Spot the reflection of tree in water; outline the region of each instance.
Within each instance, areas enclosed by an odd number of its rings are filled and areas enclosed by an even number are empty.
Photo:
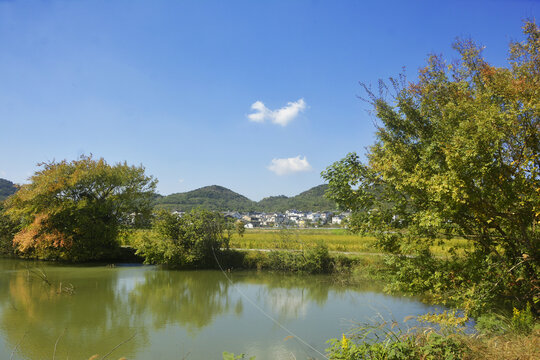
[[[99,277],[89,278],[78,278],[75,285],[77,293],[70,295],[59,291],[61,275],[70,276],[71,271],[78,272],[77,268],[59,273],[53,270],[49,273],[51,285],[24,269],[8,272],[3,265],[0,288],[6,290],[0,292],[1,317],[0,322],[7,344],[14,348],[19,344],[17,352],[23,354],[24,358],[39,359],[52,357],[55,343],[60,336],[56,354],[57,358],[87,358],[96,353],[104,354],[120,343],[133,335],[137,319],[131,316],[129,309],[116,289],[117,271],[104,271],[99,273]],[[134,353],[136,346],[145,340],[146,334],[138,332],[136,337],[122,346],[120,351],[124,354]]]
[[[210,324],[216,316],[227,312],[233,305],[235,314],[240,315],[242,311],[242,305],[240,301],[231,306],[230,291],[231,289],[227,280],[221,273],[213,271],[150,271],[145,274],[146,280],[134,288],[130,295],[130,304],[139,315],[150,310],[152,314],[152,320],[155,328],[160,329],[164,327],[169,323],[176,323],[186,328],[190,331],[198,330]]]
[[[112,355],[134,356],[139,347],[147,344],[148,333],[153,330],[146,326],[149,322],[156,329],[163,329],[170,325],[177,325],[193,332],[210,325],[218,316],[226,314],[242,315],[244,308],[241,297],[222,273],[214,271],[170,271],[147,268],[118,269],[49,266],[45,271],[53,285],[49,286],[41,278],[29,276],[21,261],[12,262],[1,260],[0,267],[0,328],[12,350],[27,331],[28,332],[20,346],[20,351],[27,359],[51,358],[56,340],[66,330],[59,342],[56,358],[84,359],[95,353],[104,354],[135,333],[135,328],[148,330],[137,330],[137,336]],[[322,307],[328,301],[330,291],[337,295],[351,290],[351,286],[341,286],[327,276],[306,276],[259,272],[234,272],[229,275],[236,286],[247,294],[258,294],[252,300],[265,304],[283,319],[294,319],[304,315],[306,303],[314,303]],[[74,283],[75,295],[57,294],[60,281]],[[246,286],[256,291],[246,291]]]

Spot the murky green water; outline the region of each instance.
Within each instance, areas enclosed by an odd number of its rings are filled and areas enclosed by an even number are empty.
[[[320,354],[296,339],[267,317],[265,313],[322,353],[327,346],[326,341],[349,330],[354,322],[364,322],[374,318],[380,313],[387,319],[401,320],[406,316],[424,313],[432,309],[417,301],[382,294],[376,284],[366,284],[362,287],[341,286],[327,276],[304,276],[249,272],[234,272],[229,274],[232,283],[219,271],[170,271],[152,267],[67,266],[0,259],[0,359],[52,359],[56,343],[55,359],[86,359],[95,354],[104,355],[123,342],[107,359],[117,359],[123,356],[129,359],[220,359],[223,351],[255,355],[258,359],[323,359]]]

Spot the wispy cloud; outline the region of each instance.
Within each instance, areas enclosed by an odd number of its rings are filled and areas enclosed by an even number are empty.
[[[278,175],[284,175],[299,172],[304,172],[312,170],[311,166],[308,162],[305,156],[302,159],[299,154],[298,156],[290,158],[276,159],[272,159],[271,163],[267,168]]]
[[[286,106],[276,110],[271,110],[265,106],[263,102],[257,101],[251,105],[251,109],[255,111],[254,113],[247,115],[250,121],[262,123],[266,120],[270,120],[272,123],[284,126],[288,124],[298,116],[300,112],[303,112],[306,108],[306,104],[303,98],[295,102],[288,102]]]

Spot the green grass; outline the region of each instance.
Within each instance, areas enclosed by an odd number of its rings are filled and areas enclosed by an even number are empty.
[[[318,243],[321,242],[327,245],[329,251],[371,253],[378,253],[382,252],[376,246],[376,239],[372,236],[365,236],[351,233],[344,229],[290,229],[284,230],[264,229],[247,229],[243,237],[234,236],[230,244],[233,248],[256,249],[283,249],[300,250],[314,246]],[[465,249],[471,249],[471,245],[467,240],[460,238],[440,240],[436,245],[431,246],[432,252],[438,256],[442,256],[449,255],[451,248],[455,248],[458,254],[462,253]]]

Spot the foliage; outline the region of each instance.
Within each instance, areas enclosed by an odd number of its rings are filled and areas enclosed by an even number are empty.
[[[438,360],[455,359],[536,359],[540,354],[538,344],[540,337],[540,332],[534,330],[524,334],[511,328],[509,333],[496,335],[492,333],[466,333],[463,324],[467,320],[466,316],[459,316],[454,312],[445,312],[438,314],[426,314],[415,319],[420,321],[420,326],[414,326],[405,331],[398,326],[397,322],[387,323],[365,324],[353,330],[349,336],[330,340],[331,347],[327,350],[329,359],[354,360],[358,359],[405,360],[428,359]],[[405,321],[415,317],[406,317]],[[429,325],[424,323],[433,323]]]
[[[240,237],[243,237],[245,233],[245,225],[243,221],[239,220],[238,220],[234,222],[236,230],[236,231]]]
[[[462,359],[467,349],[465,344],[458,336],[442,335],[430,327],[424,331],[404,332],[400,329],[386,328],[384,323],[378,326],[366,325],[357,329],[356,341],[343,335],[342,339],[332,339],[328,342],[332,345],[327,350],[330,360],[362,360],[366,359],[381,360],[413,360],[420,359],[447,360]]]
[[[334,262],[328,251],[327,246],[322,243],[303,251],[271,251],[268,253],[258,253],[255,258],[244,260],[247,267],[253,268],[292,272],[299,272],[312,274],[325,273],[331,273],[334,269]],[[250,259],[253,263],[250,265]]]
[[[14,251],[13,244],[13,238],[18,231],[18,224],[8,217],[4,212],[4,206],[0,201],[0,255],[13,255]]]
[[[173,210],[190,211],[196,208],[201,208],[212,211],[225,211],[229,210],[242,211],[250,211],[255,210],[256,203],[241,195],[221,186],[213,185],[183,193],[179,193],[173,194],[156,199],[156,207],[166,209]]]
[[[475,317],[486,311],[497,309],[504,312],[520,303],[526,304],[521,297],[536,298],[538,289],[530,286],[529,282],[525,280],[519,272],[514,272],[510,265],[502,261],[496,256],[485,256],[480,253],[474,253],[464,257],[447,258],[433,257],[429,251],[423,251],[412,257],[402,256],[389,256],[385,258],[385,263],[389,270],[387,276],[389,281],[387,287],[387,291],[411,294],[422,294],[424,298],[432,302],[453,306],[458,306]]]
[[[295,209],[301,211],[330,211],[336,208],[335,202],[329,199],[324,196],[327,187],[326,183],[312,188],[293,197],[287,197],[283,195],[279,196],[273,196],[265,198],[257,203],[259,211],[270,212],[285,212],[286,210]]]
[[[202,267],[215,267],[215,255],[220,253],[222,247],[228,248],[231,234],[230,230],[234,228],[234,224],[228,221],[218,213],[202,209],[195,209],[181,216],[162,210],[155,215],[153,227],[157,236],[151,237],[146,236],[136,243],[137,254],[144,257],[146,263],[163,264],[174,266],[195,268]]]
[[[482,281],[498,299],[511,299],[515,304],[538,303],[540,231],[536,223],[540,220],[540,89],[540,28],[530,20],[523,27],[526,41],[510,44],[509,68],[497,68],[487,63],[481,56],[481,48],[471,41],[458,41],[454,46],[462,59],[447,65],[440,56],[431,56],[426,67],[421,69],[417,82],[408,83],[403,76],[390,80],[395,92],[392,102],[385,99],[389,88],[382,84],[378,96],[365,87],[379,121],[376,143],[369,149],[366,165],[354,153],[329,167],[322,175],[329,183],[328,195],[343,207],[355,211],[349,227],[359,231],[370,231],[378,235],[380,247],[390,252],[401,253],[415,246],[423,251],[441,236],[462,236],[474,244],[476,250],[465,255],[476,262],[476,268],[489,267],[508,280],[494,277],[482,271],[490,279]],[[435,261],[424,257],[425,265],[434,269],[442,284],[447,283],[447,273],[436,270]],[[471,274],[462,291],[468,291],[480,278]],[[409,267],[409,274],[421,279],[426,276],[421,270],[415,271]],[[430,286],[440,284],[431,277]],[[418,288],[429,289],[419,282]]]
[[[514,307],[513,310],[513,314],[511,323],[513,331],[517,332],[515,333],[527,334],[531,333],[535,325],[535,318],[532,313],[530,304],[528,303],[524,309],[520,310]]]
[[[432,313],[430,312],[426,314],[418,316],[417,320],[422,323],[429,323],[438,324],[441,328],[443,332],[447,329],[451,329],[462,328],[470,318],[465,313],[463,316],[459,316],[455,310],[450,311],[446,310],[441,313]]]
[[[0,201],[4,200],[8,197],[13,194],[17,191],[17,187],[11,181],[4,179],[0,178]]]
[[[107,258],[117,247],[117,238],[121,229],[131,226],[149,215],[151,208],[151,197],[157,181],[145,175],[143,167],[130,166],[125,163],[110,165],[103,159],[95,160],[90,156],[81,156],[80,160],[43,163],[39,165],[43,168],[30,177],[30,183],[22,186],[18,192],[6,200],[5,214],[13,221],[21,224],[21,229],[15,235],[13,242],[18,253],[24,256],[44,258],[52,258],[76,261],[85,261]]]
[[[224,351],[222,355],[223,360],[237,360],[248,359],[245,354],[236,355],[233,353],[231,353]],[[249,357],[249,360],[254,360],[255,358],[255,356],[251,357]]]
[[[336,206],[334,202],[324,197],[327,185],[320,185],[299,194],[293,197],[287,197],[283,195],[265,198],[258,202],[254,202],[246,197],[221,186],[213,185],[183,193],[178,193],[155,198],[156,208],[161,209],[188,211],[198,207],[213,211],[236,211],[245,212],[252,211],[275,212],[283,212],[290,209],[296,209],[302,211],[320,211],[333,210]]]

